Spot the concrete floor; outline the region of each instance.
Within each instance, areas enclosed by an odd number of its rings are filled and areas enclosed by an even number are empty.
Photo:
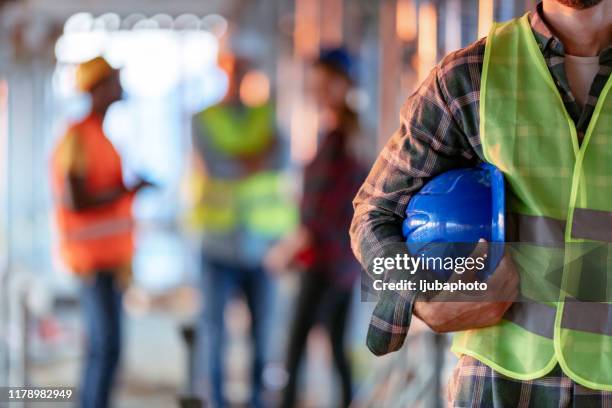
[[[124,351],[114,406],[118,408],[165,408],[177,406],[177,396],[185,390],[187,370],[187,355],[179,330],[187,314],[169,310],[171,302],[166,299],[163,307],[152,307],[148,302],[148,311],[141,300],[128,304],[124,324]],[[30,383],[61,386],[78,386],[82,341],[82,329],[79,308],[57,313],[53,317],[53,326],[57,326],[59,334],[43,341],[37,335],[31,343]],[[229,340],[226,362],[228,381],[226,388],[228,399],[236,406],[243,406],[249,395],[249,360],[250,348],[248,336],[248,313],[244,304],[239,301],[232,304],[227,313]],[[321,330],[314,330],[309,338],[308,347],[309,356],[304,365],[302,379],[302,406],[312,408],[333,406],[336,399],[336,379],[331,370],[331,352],[325,332]],[[281,323],[275,328],[276,336],[286,337],[288,324]],[[359,333],[359,344],[364,353],[360,360],[367,361],[369,356],[362,345],[363,333]],[[281,363],[283,351],[276,351],[277,367]],[[290,305],[283,305],[280,310],[291,311]],[[292,313],[285,313],[284,319],[289,319]],[[364,371],[356,366],[355,371]],[[355,338],[355,332],[348,337]],[[184,293],[176,296],[185,297]]]
[[[115,406],[119,408],[164,408],[176,406],[176,399],[184,384],[186,358],[177,327],[177,322],[170,316],[159,313],[140,317],[129,317],[125,322],[125,349],[118,381],[119,386],[115,398]],[[70,351],[59,348],[51,349],[55,356],[44,361],[34,362],[30,365],[31,384],[59,385],[77,385],[80,371],[80,344],[70,344]]]
[[[124,325],[124,353],[114,403],[115,408],[166,408],[178,406],[178,398],[185,390],[187,374],[187,355],[180,332],[180,327],[189,315],[183,311],[194,307],[184,307],[189,293],[180,292],[167,297],[158,306],[137,296],[127,304]],[[39,334],[31,339],[30,350],[31,360],[29,368],[31,384],[50,386],[78,386],[82,341],[82,327],[78,307],[54,315],[52,319],[58,335],[48,336],[44,342]],[[308,343],[308,357],[303,365],[300,386],[300,408],[325,408],[336,405],[339,398],[337,380],[332,370],[330,346],[325,332],[316,328],[310,335]],[[249,363],[250,347],[248,334],[249,320],[247,308],[242,302],[236,301],[228,309],[226,317],[229,335],[226,357],[227,378],[226,393],[229,401],[236,407],[245,406],[249,393]],[[356,387],[372,380],[374,372],[384,370],[401,356],[396,353],[381,359],[374,358],[364,345],[365,335],[373,304],[363,303],[356,299],[347,340],[347,348],[352,360]],[[287,296],[284,304],[277,307],[285,316],[279,319],[273,335],[281,340],[286,336],[292,309]],[[275,354],[276,373],[281,372],[283,352],[281,347]],[[416,355],[423,360],[422,353],[411,350],[411,359]],[[179,298],[178,307],[172,297]]]

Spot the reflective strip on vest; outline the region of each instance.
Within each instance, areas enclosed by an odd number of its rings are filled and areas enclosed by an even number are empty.
[[[576,208],[573,215],[572,230],[572,238],[595,240],[597,241],[612,242],[612,212],[581,208]]]
[[[202,179],[196,199],[198,203],[191,213],[191,221],[202,228],[205,232],[220,235],[231,233],[240,228],[247,228],[249,232],[271,238],[277,238],[289,232],[298,224],[298,212],[295,203],[291,200],[284,175],[277,171],[260,172],[240,180],[226,180],[215,178]]]
[[[563,246],[565,241],[564,239],[566,224],[565,220],[560,220],[549,217],[510,213],[508,217],[509,232],[507,237],[507,241],[516,241],[530,243],[545,246],[554,246],[556,247]]]
[[[65,238],[68,241],[80,241],[93,240],[123,234],[131,231],[133,227],[133,220],[130,218],[118,218],[89,224],[76,230],[72,230],[66,233]]]
[[[504,316],[504,318],[520,326],[524,329],[530,332],[547,338],[552,339],[554,335],[554,327],[556,308],[544,304],[524,299],[514,303],[508,310]]]
[[[562,328],[612,336],[612,304],[592,302],[582,302],[571,299],[566,299],[561,324]]]
[[[249,177],[240,184],[240,203],[241,213],[246,225],[252,231],[270,237],[278,237],[291,231],[297,224],[298,219],[297,208],[293,202],[288,198],[288,189],[286,185],[286,179],[282,174],[275,172],[262,172]]]

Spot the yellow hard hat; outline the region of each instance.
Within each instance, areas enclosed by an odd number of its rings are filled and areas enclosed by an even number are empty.
[[[108,77],[116,71],[103,57],[99,56],[78,65],[76,71],[76,85],[77,89],[83,92],[88,92],[97,84]]]

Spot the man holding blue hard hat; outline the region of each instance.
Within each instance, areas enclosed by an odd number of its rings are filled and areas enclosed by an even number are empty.
[[[394,256],[405,241],[412,255],[427,247],[418,245],[441,239],[447,243],[475,240],[474,234],[482,231],[489,243],[475,249],[472,255],[495,255],[497,267],[488,278],[487,301],[461,302],[433,301],[410,292],[382,293],[370,323],[367,345],[378,356],[401,348],[413,313],[437,332],[455,332],[452,350],[461,357],[448,388],[450,406],[522,407],[601,406],[612,403],[612,312],[607,265],[611,265],[612,219],[612,146],[609,138],[612,134],[612,79],[612,0],[544,0],[535,10],[518,19],[494,26],[487,37],[445,57],[401,110],[401,127],[388,142],[354,201],[355,211],[351,232],[354,252],[371,274],[371,259]],[[486,162],[499,170],[506,182],[505,219],[496,188],[497,170],[477,166]],[[529,289],[540,280],[560,281],[553,297]],[[483,224],[473,199],[484,193],[485,211],[491,221]],[[499,248],[505,232],[506,251],[503,257],[490,249]],[[474,226],[464,235],[459,223]],[[485,190],[477,188],[478,180],[484,180]],[[397,279],[390,270],[384,280]]]

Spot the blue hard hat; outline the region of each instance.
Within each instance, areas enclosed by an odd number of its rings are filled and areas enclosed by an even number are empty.
[[[504,175],[495,167],[489,164],[482,164],[477,167],[452,170],[435,177],[426,184],[409,202],[403,227],[403,233],[412,256],[441,257],[467,257],[474,250],[479,239],[483,238],[490,243],[486,268],[476,275],[483,280],[494,271],[503,255],[505,198]],[[433,270],[437,275],[449,278],[453,271]]]

